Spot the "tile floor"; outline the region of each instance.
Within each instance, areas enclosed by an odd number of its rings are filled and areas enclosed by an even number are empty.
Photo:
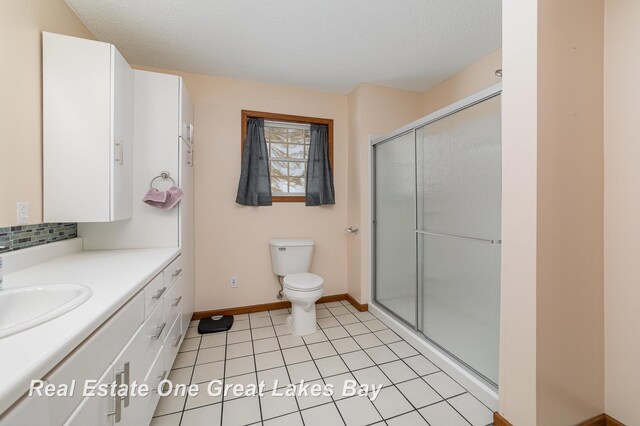
[[[408,426],[414,425],[449,426],[463,425],[484,426],[492,423],[492,412],[478,400],[370,313],[359,312],[345,301],[317,305],[318,333],[303,337],[291,336],[286,325],[287,309],[234,316],[236,321],[229,332],[200,336],[193,321],[168,378],[174,383],[197,384],[200,390],[197,396],[169,396],[161,398],[152,422],[152,426],[255,425],[353,426],[376,425]],[[225,385],[266,383],[265,391],[271,391],[277,378],[279,394],[291,383],[333,384],[335,393],[331,396],[290,396],[276,397],[267,392],[262,396],[210,396],[207,389],[209,382],[215,379],[223,381]],[[344,381],[351,379],[360,384],[384,385],[375,401],[359,396],[344,396],[342,392]]]

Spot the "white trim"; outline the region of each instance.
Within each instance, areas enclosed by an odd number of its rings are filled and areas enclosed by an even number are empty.
[[[372,300],[369,305],[369,310],[380,320],[401,337],[416,348],[420,352],[444,372],[450,376],[484,404],[493,411],[498,411],[498,393],[487,385],[475,377],[460,365],[423,338],[419,336],[413,331],[378,307]]]
[[[393,138],[410,131],[417,127],[421,127],[467,108],[502,93],[502,83],[498,83],[461,100],[410,123],[384,135],[375,138],[371,141],[371,145],[375,145]]]

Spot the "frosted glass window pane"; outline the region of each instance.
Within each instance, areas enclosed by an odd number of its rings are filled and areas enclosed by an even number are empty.
[[[419,166],[417,171],[418,185],[418,228],[434,232],[490,239],[500,239],[501,207],[501,140],[500,95],[490,99],[418,129],[416,135],[417,155]]]
[[[416,273],[415,206],[415,148],[413,132],[384,143],[376,145],[374,149],[375,161],[375,274],[376,289],[375,293],[376,301],[394,312],[404,320],[415,326],[416,320]]]

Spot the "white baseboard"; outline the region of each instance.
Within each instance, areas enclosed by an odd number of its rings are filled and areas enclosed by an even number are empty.
[[[412,345],[439,368],[450,376],[493,411],[498,411],[498,392],[474,376],[455,361],[406,326],[378,307],[373,303],[369,303],[369,310],[384,323],[395,332]]]

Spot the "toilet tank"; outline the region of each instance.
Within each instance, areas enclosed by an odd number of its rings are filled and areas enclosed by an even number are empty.
[[[314,246],[315,244],[313,240],[293,239],[275,239],[270,241],[270,247],[272,266],[274,273],[279,276],[285,276],[291,274],[309,272],[311,264]]]

